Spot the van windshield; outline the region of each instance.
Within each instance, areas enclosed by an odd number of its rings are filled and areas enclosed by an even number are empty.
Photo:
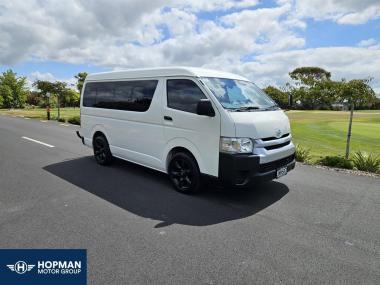
[[[253,83],[248,81],[220,78],[204,77],[200,79],[210,90],[225,109],[233,111],[275,110],[279,108],[277,104],[263,91]]]

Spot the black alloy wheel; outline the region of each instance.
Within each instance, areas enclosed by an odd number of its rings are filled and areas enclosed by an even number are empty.
[[[194,158],[188,154],[180,152],[173,155],[170,161],[168,169],[168,173],[171,180],[176,190],[182,193],[188,194],[198,192],[200,188],[200,172],[197,164]]]
[[[94,138],[93,142],[93,146],[94,156],[98,164],[103,165],[107,165],[111,163],[113,158],[107,140],[104,136],[100,135]]]

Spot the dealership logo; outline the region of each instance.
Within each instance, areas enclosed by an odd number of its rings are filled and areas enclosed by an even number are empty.
[[[31,271],[35,266],[36,265],[27,264],[27,263],[23,261],[19,261],[12,265],[6,265],[10,270],[15,272],[19,274],[23,274],[27,272],[27,271]]]
[[[82,249],[0,249],[0,284],[30,284],[47,285],[58,284],[87,285],[87,257],[86,250]]]

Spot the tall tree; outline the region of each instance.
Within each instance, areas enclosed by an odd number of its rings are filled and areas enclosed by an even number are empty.
[[[60,112],[61,102],[63,97],[66,93],[68,89],[67,87],[67,83],[65,82],[57,81],[53,83],[53,92],[55,96],[56,94],[57,100],[57,108],[58,108],[57,117],[58,121],[60,118]]]
[[[38,89],[40,93],[44,96],[46,96],[48,92],[49,93],[53,93],[54,89],[54,83],[50,82],[51,81],[40,80],[36,80],[35,82],[34,80],[33,86],[37,89]]]
[[[41,95],[45,100],[45,105],[50,107],[50,97],[47,95],[52,95],[54,91],[54,85],[52,82],[43,80],[36,80],[33,84],[34,87],[38,90]]]
[[[375,102],[376,98],[375,93],[369,84],[371,81],[371,79],[355,79],[348,82],[344,80],[340,83],[340,90],[339,95],[341,102],[347,103],[350,108],[350,115],[347,135],[346,146],[345,158],[347,159],[349,158],[352,124],[355,106],[362,104],[370,104]]]
[[[295,85],[290,87],[290,94],[294,102],[300,101],[304,109],[326,108],[330,108],[335,99],[334,97],[335,91],[334,93],[335,86],[333,81],[331,81],[331,73],[321,68],[317,67],[302,67],[294,69],[289,75],[295,82]]]
[[[77,80],[77,88],[80,94],[81,94],[84,82],[88,74],[87,72],[79,72],[75,77]]]
[[[300,67],[295,69],[291,72],[289,74],[292,79],[301,83],[308,86],[312,86],[317,82],[328,80],[330,80],[331,76],[331,73],[319,67]]]
[[[56,81],[57,82],[52,82],[41,80],[36,80],[33,84],[48,101],[49,99],[47,95],[49,94],[56,97],[57,101],[58,113],[58,120],[60,117],[60,112],[61,102],[68,91],[69,89],[66,82]]]
[[[24,107],[27,93],[26,86],[26,77],[18,77],[16,73],[10,69],[0,74],[0,96],[2,99],[2,107],[9,108],[20,108]]]

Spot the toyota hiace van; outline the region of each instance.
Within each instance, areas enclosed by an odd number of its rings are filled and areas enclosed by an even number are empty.
[[[182,193],[191,193],[200,190],[202,175],[213,177],[228,185],[237,186],[248,186],[262,181],[276,179],[288,173],[295,165],[295,149],[293,144],[289,121],[283,110],[259,88],[248,79],[239,75],[207,69],[180,67],[169,67],[109,72],[87,75],[81,95],[81,127],[78,135],[84,144],[92,148],[97,162],[102,165],[110,164],[114,157],[130,161],[168,174],[175,188]]]

